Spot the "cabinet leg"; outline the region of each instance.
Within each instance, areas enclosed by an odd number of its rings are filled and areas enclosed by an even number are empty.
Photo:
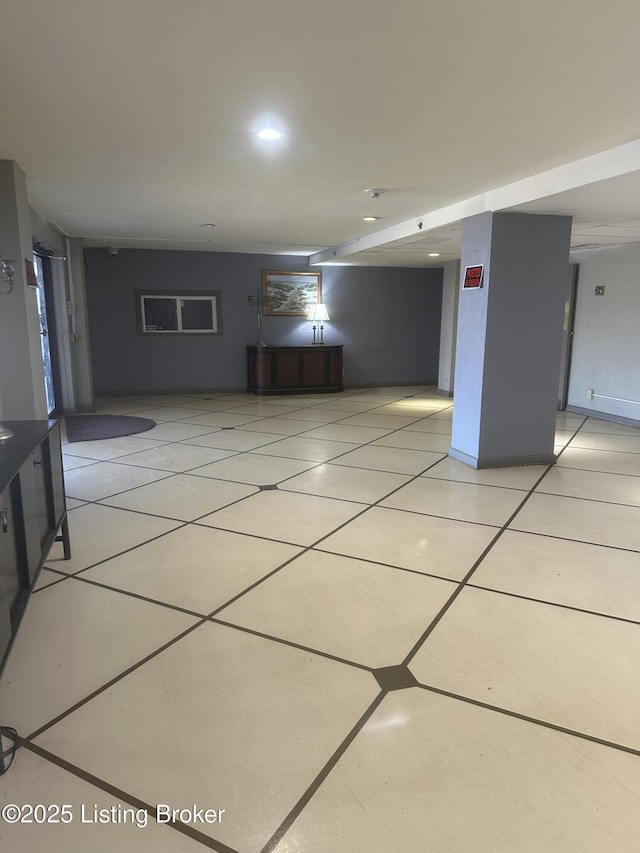
[[[71,549],[68,522],[66,515],[61,527],[64,555],[64,559],[67,560],[71,559]]]

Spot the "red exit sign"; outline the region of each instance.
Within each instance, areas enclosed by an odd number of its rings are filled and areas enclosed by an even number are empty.
[[[466,266],[463,281],[463,289],[476,289],[482,287],[483,283],[483,265],[476,265],[472,266]]]

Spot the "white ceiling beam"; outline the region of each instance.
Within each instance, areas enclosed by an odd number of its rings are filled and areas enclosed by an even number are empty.
[[[488,211],[497,211],[522,205],[567,191],[616,177],[640,171],[640,139],[630,142],[584,158],[508,184],[431,212],[410,219],[376,232],[309,255],[310,266],[333,261],[402,239],[456,223],[469,216]]]

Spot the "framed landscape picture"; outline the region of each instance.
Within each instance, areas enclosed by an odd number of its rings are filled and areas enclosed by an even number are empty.
[[[306,316],[312,303],[318,303],[322,302],[321,287],[321,272],[262,271],[262,292],[264,311],[264,316]]]

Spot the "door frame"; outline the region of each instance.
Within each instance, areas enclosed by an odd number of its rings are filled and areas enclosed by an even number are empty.
[[[571,264],[569,270],[569,277],[565,305],[565,314],[564,318],[562,351],[558,397],[558,410],[565,411],[568,401],[572,355],[575,327],[576,304],[579,275],[579,264]]]

